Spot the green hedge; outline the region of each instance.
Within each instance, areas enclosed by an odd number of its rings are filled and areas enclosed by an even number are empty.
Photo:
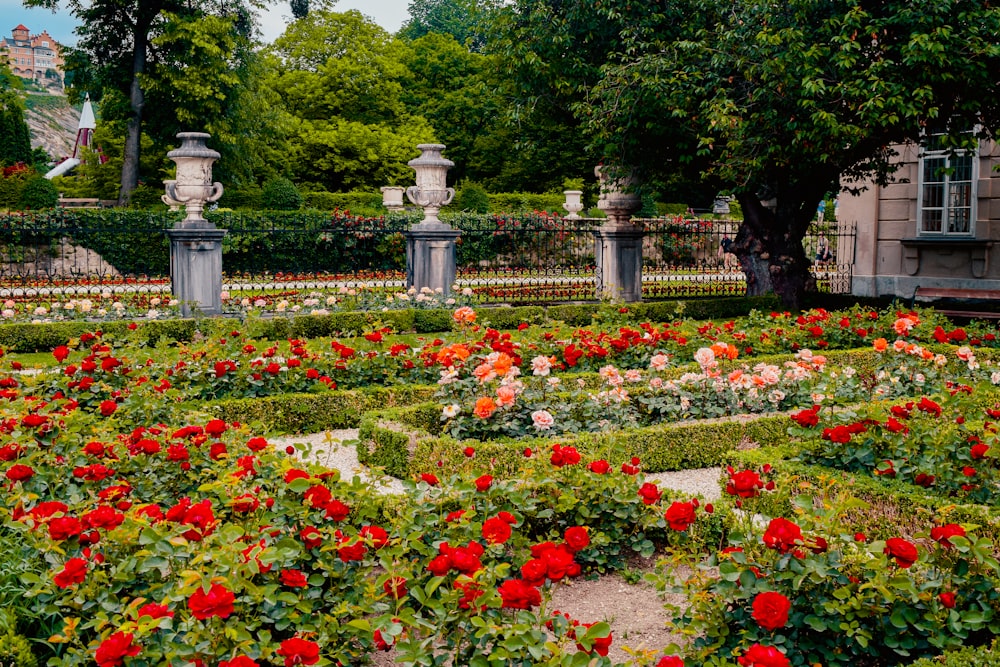
[[[386,209],[382,206],[383,198],[380,193],[357,191],[342,193],[320,192],[308,192],[303,194],[305,207],[327,211],[338,210],[348,210],[355,213],[362,212],[372,212],[385,213]]]
[[[911,663],[909,667],[1000,667],[1000,640],[995,639],[991,645],[968,647],[946,653],[935,658],[927,658]]]
[[[566,197],[562,194],[539,194],[514,192],[512,193],[494,193],[488,195],[490,202],[490,212],[495,213],[529,213],[535,211],[564,212],[563,205]]]
[[[419,403],[430,399],[437,388],[414,385],[401,385],[388,388],[379,387],[360,390],[331,391],[313,394],[290,394],[258,398],[225,400],[205,407],[215,416],[228,422],[236,422],[261,425],[268,433],[306,433],[357,427],[365,413],[381,408]]]
[[[222,329],[243,328],[253,337],[278,340],[294,337],[331,337],[362,333],[378,321],[397,332],[438,333],[453,330],[452,310],[446,309],[410,310],[341,312],[324,315],[302,315],[291,318],[279,317],[247,320],[222,319],[153,320],[141,322],[139,328],[143,340],[153,344],[162,337],[186,342],[198,331],[217,326]],[[635,303],[625,306],[627,313],[616,315],[624,321],[669,322],[681,317],[726,318],[747,314],[754,309],[769,309],[775,300],[768,297],[739,298],[739,297],[704,300]],[[45,351],[85,332],[99,329],[110,333],[123,334],[128,321],[102,322],[74,321],[53,323],[0,325],[0,347],[10,352],[26,352]],[[572,326],[590,326],[608,307],[600,304],[570,304],[566,305],[506,307],[479,306],[479,319],[498,329],[514,329],[519,323],[542,324],[549,322],[562,322]]]
[[[446,474],[465,474],[482,467],[485,459],[497,474],[513,475],[520,469],[526,447],[541,456],[547,456],[555,439],[531,437],[513,441],[459,441],[447,436],[437,436],[441,405],[430,403],[396,410],[377,411],[363,416],[359,430],[358,458],[362,463],[384,467],[391,476],[409,478],[422,472],[442,471]],[[768,416],[742,420],[665,424],[641,429],[569,435],[558,439],[561,444],[575,447],[586,456],[605,459],[617,466],[634,456],[640,457],[644,471],[651,473],[721,465],[741,443],[752,441],[766,446],[785,441],[787,416]],[[471,446],[477,452],[473,460],[465,455],[464,449]]]

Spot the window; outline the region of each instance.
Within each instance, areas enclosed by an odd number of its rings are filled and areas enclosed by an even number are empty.
[[[949,151],[938,137],[932,137],[920,156],[919,193],[917,216],[919,235],[974,236],[974,223],[976,215],[976,183],[978,176],[978,162],[975,151]]]

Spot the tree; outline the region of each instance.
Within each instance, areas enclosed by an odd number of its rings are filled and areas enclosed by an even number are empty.
[[[78,52],[70,59],[72,85],[79,91],[88,86],[96,100],[114,90],[128,103],[102,106],[102,119],[113,120],[117,111],[125,122],[125,143],[123,154],[119,203],[126,203],[140,179],[140,157],[144,124],[151,112],[165,110],[161,104],[150,104],[146,91],[157,78],[185,68],[168,58],[177,55],[181,41],[190,38],[186,43],[200,58],[209,55],[216,60],[215,73],[232,65],[239,71],[239,63],[230,59],[233,54],[220,47],[228,38],[249,40],[253,30],[254,11],[263,7],[267,0],[67,0],[65,6],[80,20]],[[202,88],[194,92],[190,86],[185,93],[197,92],[194,100],[177,98],[177,91],[173,91],[169,110],[174,112],[213,97]],[[217,88],[234,84],[223,77],[202,77],[199,85]],[[58,9],[61,3],[57,0],[23,0],[24,6]],[[210,16],[217,19],[208,31],[208,23],[197,25],[197,21]],[[207,36],[214,37],[210,45],[197,41]],[[186,25],[178,32],[177,21],[196,23]],[[240,83],[251,80],[240,76]],[[223,34],[223,25],[219,20],[227,21]],[[175,84],[182,77],[174,77]]]
[[[356,10],[342,13],[318,10],[291,24],[274,43],[267,84],[279,95],[292,118],[294,137],[290,160],[297,180],[316,182],[331,190],[338,190],[397,182],[413,175],[406,162],[416,156],[415,145],[433,139],[432,131],[425,119],[410,112],[402,101],[403,91],[402,82],[407,73],[400,60],[402,45]]]
[[[14,164],[19,162],[32,163],[32,150],[30,144],[30,132],[24,118],[24,107],[20,97],[16,91],[21,84],[10,72],[6,65],[0,63],[0,166]]]
[[[736,8],[709,0],[692,0],[683,10],[685,31],[679,36],[674,23],[652,13],[623,31],[621,52],[608,59],[587,108],[576,107],[604,152],[655,174],[664,157],[706,160],[702,173],[732,186],[746,216],[733,246],[748,277],[749,293],[777,292],[788,307],[798,307],[812,283],[801,241],[822,197],[842,180],[849,188],[868,177],[885,184],[895,169],[893,145],[925,141],[929,132],[945,132],[957,148],[977,139],[996,137],[1000,121],[1000,8],[975,0],[935,2],[833,0],[826,2],[797,0],[781,3],[747,0]],[[697,141],[667,146],[650,141],[650,134],[670,124],[683,126]],[[628,7],[629,0],[609,0],[596,11],[610,19]],[[649,116],[662,119],[651,126]]]
[[[399,36],[405,39],[414,40],[432,33],[452,36],[457,42],[473,52],[480,52],[486,44],[487,36],[486,24],[491,12],[499,4],[493,0],[411,0],[408,6],[410,18],[399,31]]]

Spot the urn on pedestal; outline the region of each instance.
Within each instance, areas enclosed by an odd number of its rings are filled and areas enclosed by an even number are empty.
[[[165,181],[166,194],[162,200],[169,205],[185,205],[187,213],[185,219],[166,232],[171,241],[170,268],[173,295],[180,301],[182,315],[189,316],[196,314],[221,315],[222,269],[222,255],[221,242],[227,230],[218,228],[202,216],[205,204],[217,201],[224,190],[220,183],[212,181],[212,165],[221,155],[205,145],[210,134],[197,132],[184,132],[177,135],[183,144],[166,155],[177,164],[175,179]]]
[[[595,170],[600,182],[600,199],[597,207],[607,215],[607,223],[595,231],[595,256],[597,267],[597,297],[632,302],[641,301],[642,285],[641,271],[642,267],[642,244],[644,232],[641,225],[632,224],[631,217],[641,206],[641,198],[629,190],[636,184],[632,175],[611,176],[616,170],[605,170],[599,165]]]
[[[582,202],[582,196],[583,192],[578,190],[566,190],[564,193],[566,200],[562,207],[568,212],[565,219],[580,219],[579,213],[583,210],[584,206]]]
[[[402,212],[404,209],[404,204],[403,197],[405,190],[403,187],[393,186],[384,186],[379,189],[383,195],[383,205],[389,212]]]
[[[451,203],[456,191],[446,185],[447,170],[455,164],[440,155],[446,146],[439,144],[421,144],[416,147],[422,152],[420,156],[407,163],[416,172],[416,185],[407,188],[406,194],[410,201],[424,209],[425,215],[423,220],[404,233],[407,243],[407,286],[420,290],[427,289],[443,294],[449,293],[456,276],[456,240],[462,233],[438,219],[437,215],[441,207]]]

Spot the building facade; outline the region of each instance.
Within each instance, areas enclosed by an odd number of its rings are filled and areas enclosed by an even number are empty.
[[[933,140],[923,147],[909,145],[898,147],[901,165],[890,185],[882,187],[869,183],[865,191],[855,196],[841,194],[837,219],[856,223],[857,235],[851,293],[860,296],[897,296],[909,300],[917,288],[1000,289],[1000,145],[982,141],[976,151],[952,152]]]
[[[33,81],[44,86],[57,86],[62,88],[64,73],[64,62],[57,43],[44,29],[40,34],[32,35],[27,27],[22,24],[11,30],[11,37],[0,39],[0,56],[5,57],[9,67],[16,76]]]

